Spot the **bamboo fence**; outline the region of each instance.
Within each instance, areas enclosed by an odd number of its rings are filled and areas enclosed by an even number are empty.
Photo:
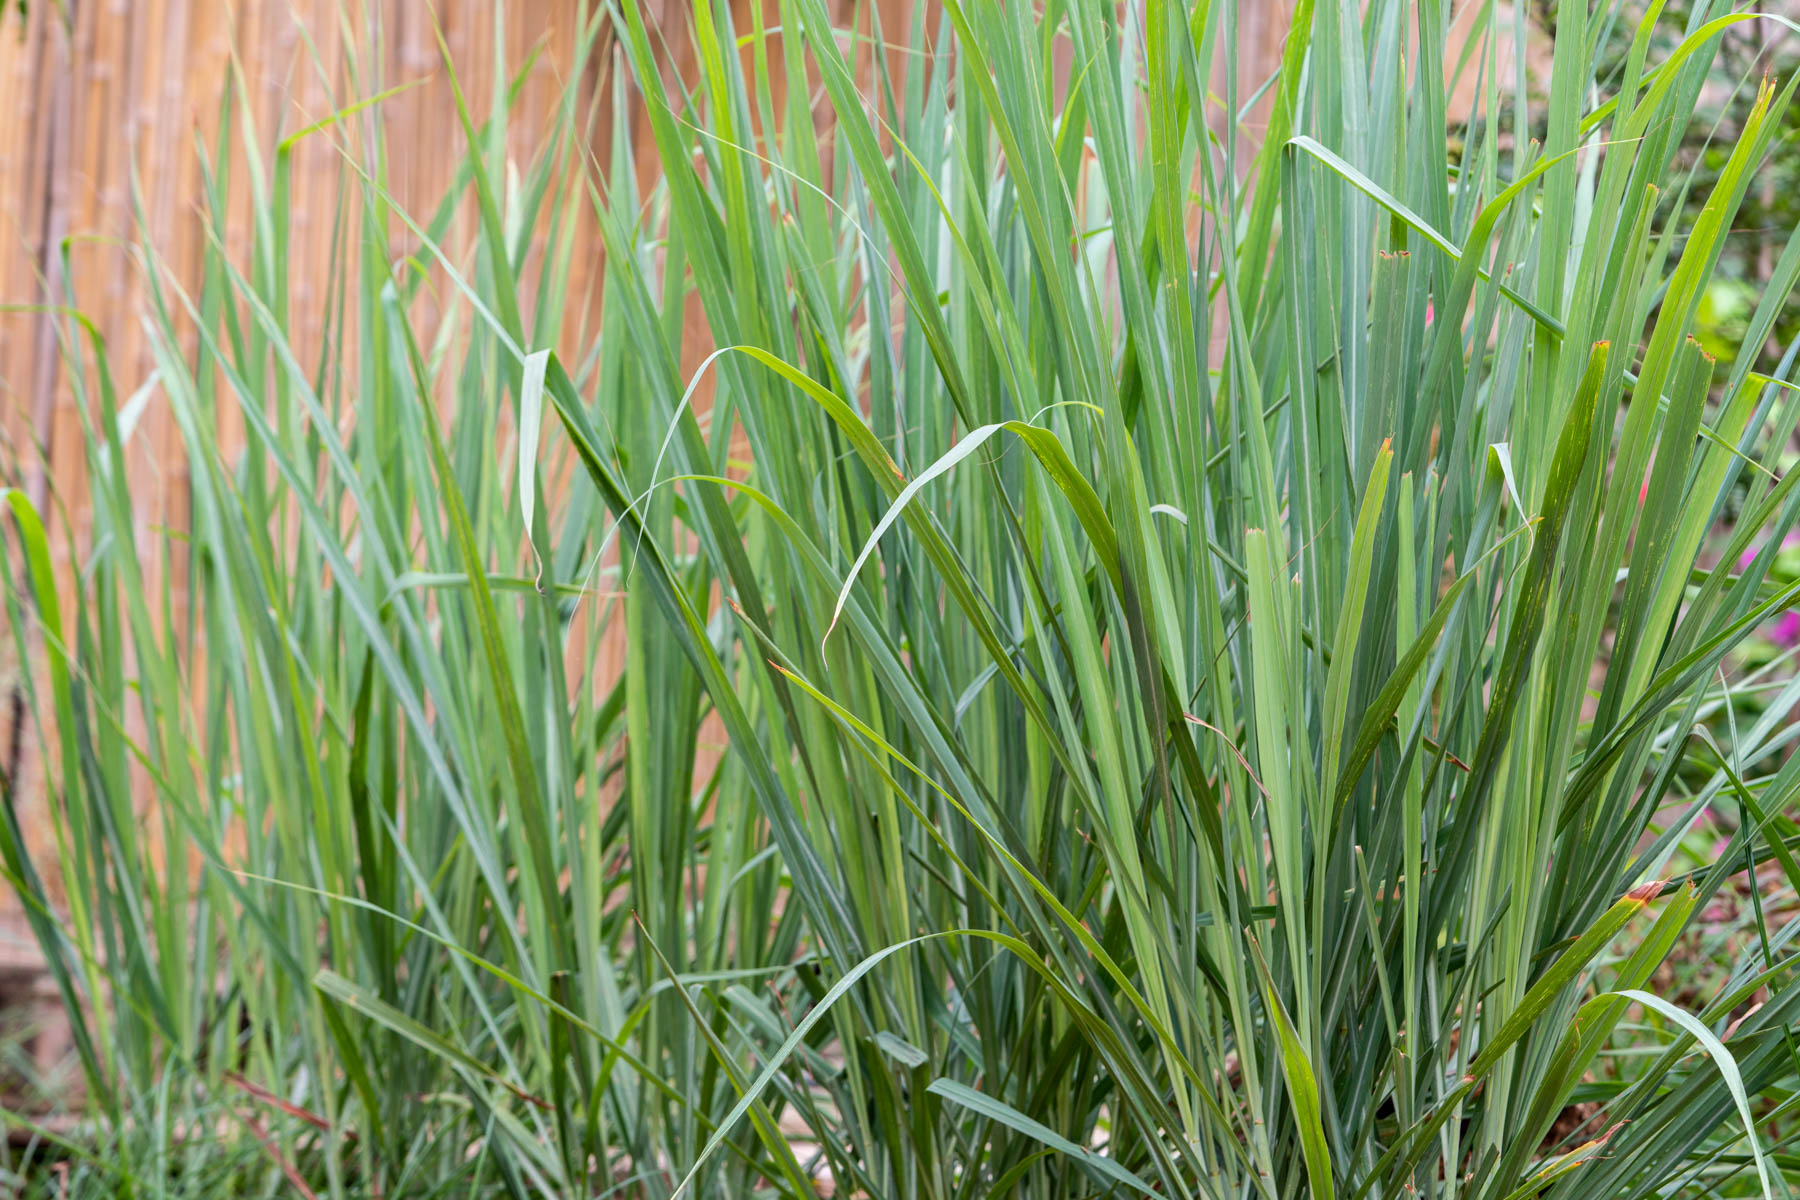
[[[26,10],[0,2],[0,307],[73,302],[102,333],[121,398],[149,380],[154,363],[141,320],[148,299],[138,242],[156,246],[163,271],[184,288],[196,288],[204,244],[202,151],[213,152],[227,104],[238,129],[250,122],[262,147],[360,97],[345,95],[351,29],[379,28],[379,63],[359,65],[384,87],[417,84],[381,102],[394,195],[409,211],[430,211],[451,182],[463,136],[438,43],[439,32],[478,121],[499,69],[512,72],[538,51],[509,123],[509,144],[522,162],[534,152],[565,88],[582,88],[581,102],[611,92],[599,63],[581,78],[568,78],[579,0],[31,0]],[[53,317],[17,307],[0,310],[0,486],[22,486],[46,518],[65,580],[87,539],[86,459],[61,324]],[[177,532],[186,524],[188,481],[177,430],[164,405],[149,403],[125,454],[141,552],[154,559],[161,539],[169,607],[180,622],[186,605]],[[330,224],[343,172],[330,139],[303,142],[293,165],[292,313],[297,343],[317,342],[333,260]],[[16,686],[23,670],[7,638],[0,643],[0,768],[14,771],[21,821],[42,865],[51,856],[45,809],[48,786]],[[1246,7],[1234,53],[1244,78],[1261,78],[1277,65],[1292,0]],[[691,72],[687,0],[642,0],[669,48],[671,74]],[[598,286],[597,236],[591,253],[577,252],[571,285],[582,295]],[[915,0],[877,0],[885,29],[905,29]],[[709,347],[696,310],[683,345],[691,371]],[[226,251],[242,263],[248,242],[248,219],[228,222]],[[0,886],[0,952],[5,949],[11,892]],[[834,0],[833,7],[848,22],[867,2]],[[241,137],[221,168],[243,171]],[[743,29],[754,0],[732,0]],[[640,175],[649,182],[655,163],[641,154]]]

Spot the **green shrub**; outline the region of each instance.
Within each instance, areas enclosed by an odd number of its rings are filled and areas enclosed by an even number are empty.
[[[0,842],[76,1017],[97,1136],[74,1142],[74,1179],[134,1194],[628,1195],[881,1197],[1609,1197],[1789,1194],[1800,1009],[1791,917],[1765,912],[1722,988],[1683,1008],[1652,991],[1671,946],[1731,875],[1798,883],[1789,725],[1800,681],[1761,688],[1754,720],[1735,721],[1730,652],[1800,590],[1765,578],[1800,503],[1779,463],[1800,405],[1746,353],[1722,371],[1689,339],[1744,192],[1784,135],[1794,83],[1764,82],[1698,216],[1681,221],[1675,153],[1721,35],[1746,17],[1717,2],[1679,31],[1642,24],[1620,71],[1596,70],[1613,6],[1557,5],[1553,72],[1540,110],[1497,47],[1515,18],[1495,5],[1301,3],[1276,77],[1241,77],[1237,5],[955,2],[895,30],[863,17],[885,55],[830,25],[823,0],[783,0],[749,29],[722,3],[692,8],[698,84],[682,92],[630,0],[583,20],[570,77],[618,63],[605,163],[573,90],[537,159],[508,174],[505,93],[436,215],[406,216],[388,196],[377,103],[265,147],[245,128],[248,178],[211,174],[211,249],[199,292],[183,293],[147,244],[161,403],[179,423],[193,487],[189,529],[140,543],[118,459],[128,430],[98,342],[66,323],[89,433],[94,542],[60,616],[41,524],[17,492],[6,494],[33,570],[6,590],[12,636],[44,640],[31,706],[48,749],[66,913],[52,908],[12,820]],[[324,351],[301,351],[287,281],[289,163],[302,136],[342,147],[345,276],[323,309]],[[1715,809],[1738,819],[1716,865],[1666,879],[1675,847]],[[604,239],[604,298],[595,316],[568,297],[582,221]],[[1800,275],[1797,240],[1742,318],[1759,347]],[[640,88],[662,175],[640,192],[626,103]],[[144,589],[149,567],[185,563],[185,622]],[[1449,165],[1446,99],[1461,76],[1478,99]],[[246,260],[223,253],[234,190],[250,190]],[[199,871],[165,870],[158,846],[193,846]],[[226,412],[248,429],[242,455],[217,434]],[[1260,143],[1232,118],[1262,101]]]

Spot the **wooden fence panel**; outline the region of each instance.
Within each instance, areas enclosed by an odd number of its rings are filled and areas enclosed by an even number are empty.
[[[153,244],[166,278],[196,290],[206,234],[202,157],[218,147],[222,109],[229,99],[235,131],[223,169],[232,173],[237,217],[227,222],[227,252],[242,265],[249,245],[242,129],[248,121],[264,154],[282,132],[300,129],[354,99],[343,9],[357,30],[367,18],[381,31],[379,63],[358,62],[360,77],[382,88],[418,84],[380,104],[395,196],[408,212],[430,211],[451,181],[464,139],[438,45],[433,12],[478,122],[493,91],[496,68],[515,71],[534,47],[542,47],[508,125],[510,144],[521,163],[537,148],[564,87],[611,92],[596,70],[570,80],[577,0],[78,0],[32,0],[22,18],[16,5],[0,5],[0,305],[29,305],[64,296],[65,256],[74,301],[103,334],[121,399],[148,380],[154,363],[143,327],[147,273],[133,246]],[[40,313],[0,311],[0,485],[22,485],[46,516],[65,579],[69,547],[85,546],[89,527],[81,417],[64,369],[58,322]],[[166,536],[186,523],[188,484],[177,429],[164,404],[151,404],[133,434],[126,460],[141,553],[172,556],[150,585],[166,587],[177,623],[186,615],[178,541]],[[295,154],[290,265],[292,326],[298,346],[317,345],[334,258],[330,227],[342,170],[331,138],[313,137]],[[11,639],[0,639],[0,769],[20,765],[21,819],[41,863],[52,857],[43,815],[44,780],[18,707]],[[1247,6],[1236,53],[1245,78],[1262,78],[1278,61],[1292,0]],[[694,64],[686,31],[691,0],[644,0],[669,49],[671,71],[690,75]],[[598,245],[576,252],[573,285],[582,294],[597,284]],[[914,0],[877,0],[889,36],[909,27]],[[697,309],[683,347],[691,371],[709,347]],[[650,143],[642,112],[633,115],[641,157]],[[845,20],[868,0],[831,0]],[[14,905],[9,891],[0,886],[0,914]],[[747,28],[750,0],[733,0]],[[897,50],[890,66],[903,71],[907,57]],[[655,164],[644,156],[639,173],[647,179]]]

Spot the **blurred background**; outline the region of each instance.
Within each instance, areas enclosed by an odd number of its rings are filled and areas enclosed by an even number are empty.
[[[353,101],[345,82],[354,75],[393,93],[359,117],[381,121],[388,137],[388,176],[400,208],[428,214],[450,187],[465,138],[442,59],[451,57],[475,121],[481,123],[497,85],[517,89],[507,141],[524,158],[536,147],[566,89],[576,89],[598,162],[609,154],[613,55],[596,55],[600,68],[570,79],[575,0],[385,0],[367,5],[383,37],[380,63],[352,62],[342,16],[340,0],[36,0],[0,6],[0,171],[0,461],[0,485],[22,486],[47,521],[62,573],[88,539],[83,436],[58,320],[33,308],[47,303],[77,306],[105,340],[122,404],[135,393],[143,399],[126,460],[141,547],[164,543],[168,614],[180,626],[186,605],[180,547],[165,535],[186,525],[188,488],[175,425],[165,406],[152,402],[154,361],[143,327],[148,277],[135,242],[158,247],[160,272],[197,295],[206,227],[198,217],[212,173],[244,171],[243,145],[273,145]],[[288,265],[296,345],[317,352],[326,297],[352,252],[330,219],[339,198],[338,143],[325,136],[299,141],[292,156],[294,238]],[[44,791],[38,755],[20,710],[11,647],[0,647],[0,768],[19,781],[26,832],[49,836],[32,814]],[[1259,81],[1278,64],[1292,0],[1270,0],[1243,21],[1240,69]],[[598,237],[579,229],[571,276],[569,341],[578,341],[598,302]],[[688,0],[644,0],[663,41],[671,76],[693,73]],[[9,894],[0,897],[0,976],[30,971],[31,951]],[[234,188],[228,255],[242,264],[250,235],[248,188]],[[632,113],[641,184],[653,183],[655,151],[641,111]],[[874,7],[883,28],[904,30],[913,18],[913,0],[882,0]],[[696,303],[684,353],[690,373],[710,349]],[[403,225],[391,231],[390,258],[410,253],[416,241]],[[256,136],[219,141],[225,113]],[[869,6],[834,0],[837,11],[869,25]],[[472,203],[457,219],[476,221]]]

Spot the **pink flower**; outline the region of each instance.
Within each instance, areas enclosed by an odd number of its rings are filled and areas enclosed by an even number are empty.
[[[1747,569],[1754,561],[1762,547],[1751,547],[1741,555],[1737,565],[1737,570],[1741,572]],[[1800,529],[1789,532],[1784,538],[1780,548],[1784,550],[1800,544]]]
[[[1767,636],[1780,647],[1792,647],[1800,644],[1800,610],[1787,610],[1770,626],[1766,627]],[[1762,548],[1752,547],[1744,552],[1738,560],[1737,569],[1740,573],[1751,566]],[[1784,538],[1780,549],[1785,550],[1800,543],[1800,530],[1790,531]]]

